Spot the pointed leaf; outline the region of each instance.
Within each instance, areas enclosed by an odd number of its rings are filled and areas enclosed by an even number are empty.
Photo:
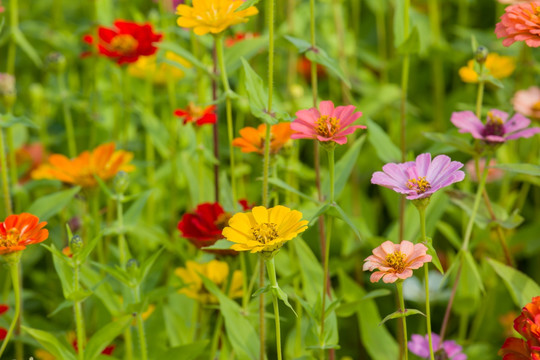
[[[495,271],[503,280],[507,288],[510,293],[515,304],[519,307],[524,307],[527,303],[531,302],[532,298],[540,295],[540,286],[532,279],[520,271],[489,258],[487,261]]]
[[[59,337],[54,335],[48,331],[44,331],[27,327],[22,325],[23,330],[35,339],[49,352],[55,357],[59,359],[66,360],[77,360],[76,356],[75,351],[59,340]]]
[[[367,119],[367,126],[369,130],[368,135],[368,140],[375,149],[379,159],[385,163],[394,162],[399,162],[401,158],[401,152],[399,148],[394,144],[390,138],[379,125],[370,119]]]
[[[387,321],[393,319],[401,318],[413,315],[419,314],[425,316],[422,312],[416,309],[405,309],[404,313],[400,310],[399,310],[385,317],[379,324],[379,326],[383,324]]]
[[[26,211],[27,212],[35,215],[41,220],[45,221],[57,214],[67,206],[71,201],[76,194],[80,191],[81,187],[77,186],[70,189],[62,191],[41,197],[36,200]]]
[[[118,336],[130,325],[133,320],[132,315],[124,315],[115,321],[104,326],[99,331],[95,333],[89,341],[84,351],[84,355],[85,360],[93,360],[99,357],[102,351]]]

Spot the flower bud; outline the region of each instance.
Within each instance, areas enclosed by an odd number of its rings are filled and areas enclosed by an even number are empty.
[[[129,275],[133,277],[136,277],[138,273],[139,268],[139,264],[137,260],[132,258],[133,259],[129,259],[126,265],[126,269]]]
[[[63,73],[65,69],[66,65],[66,60],[63,54],[62,54],[58,52],[53,52],[55,53],[50,53],[45,59],[45,64],[47,69],[54,72]]]
[[[15,77],[9,74],[5,73],[0,73],[0,102],[7,108],[11,108],[16,100],[16,96]]]
[[[119,171],[115,177],[113,183],[114,189],[117,194],[124,194],[127,189],[129,185],[129,175],[127,172],[123,171]]]
[[[478,64],[484,64],[487,58],[489,52],[487,48],[483,46],[478,46],[478,47],[475,53],[475,59]]]
[[[70,249],[73,255],[75,255],[83,248],[84,244],[82,238],[78,235],[76,235],[72,237],[69,244]]]

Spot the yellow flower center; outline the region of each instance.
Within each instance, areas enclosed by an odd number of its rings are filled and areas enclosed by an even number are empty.
[[[316,129],[317,134],[325,137],[329,138],[335,135],[341,128],[340,123],[340,119],[335,117],[330,117],[325,115],[320,117],[317,121],[316,125]]]
[[[540,111],[540,101],[536,102],[532,107],[532,110],[536,111]]]
[[[488,115],[484,130],[483,131],[482,135],[485,136],[493,135],[498,136],[503,136],[505,133],[503,120],[499,117],[495,116],[492,112],[488,112]]]
[[[263,223],[251,228],[253,235],[254,239],[260,243],[265,244],[269,243],[278,237],[277,228],[277,224],[273,223]]]
[[[16,245],[19,241],[20,232],[17,228],[13,228],[9,230],[8,230],[5,238],[0,238],[0,246],[5,247],[10,247]]]
[[[131,53],[137,48],[138,42],[134,37],[128,34],[123,34],[115,36],[111,41],[110,44],[110,50],[117,52],[121,54],[126,55]]]
[[[425,177],[420,177],[416,179],[409,179],[407,183],[407,187],[412,190],[414,190],[419,194],[425,193],[427,190],[431,189],[431,185],[430,184],[426,179]]]
[[[406,256],[401,252],[397,251],[395,252],[387,255],[385,261],[386,259],[387,264],[391,267],[397,272],[402,272],[405,268],[405,260]]]

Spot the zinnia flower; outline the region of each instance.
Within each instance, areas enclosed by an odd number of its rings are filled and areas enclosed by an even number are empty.
[[[351,105],[334,107],[333,101],[321,101],[319,105],[320,110],[313,108],[305,110],[301,110],[296,113],[297,118],[291,123],[291,127],[296,133],[292,134],[291,138],[295,139],[312,138],[324,143],[333,142],[342,145],[348,141],[346,136],[353,133],[357,128],[366,129],[366,126],[358,125],[352,125],[356,120],[362,116],[362,112],[355,112],[355,106]]]
[[[7,312],[9,308],[9,306],[4,304],[0,304],[0,316]],[[7,334],[7,330],[4,328],[0,327],[0,341],[3,341],[5,338]]]
[[[179,292],[203,304],[218,303],[218,299],[205,288],[201,276],[202,275],[210,280],[224,291],[227,290],[224,288],[230,270],[228,264],[225,262],[214,260],[204,264],[200,264],[196,262],[187,260],[185,268],[177,268],[174,274],[181,278],[183,282],[186,286],[179,290]],[[243,277],[241,270],[237,270],[233,272],[231,283],[229,287],[228,296],[233,299],[241,297],[243,293],[242,287]]]
[[[496,163],[496,159],[491,159],[489,163],[489,167],[486,182],[489,183],[496,181],[500,179],[504,176],[504,171],[501,169],[495,168]],[[471,160],[466,163],[465,168],[472,181],[478,182],[479,176],[476,172],[474,160]],[[479,161],[479,174],[482,174],[485,168],[486,164],[486,159],[482,157]]]
[[[183,78],[185,74],[183,70],[166,62],[162,62],[158,64],[156,55],[150,56],[141,56],[136,62],[129,65],[128,68],[128,72],[130,75],[144,80],[151,79],[153,83],[160,85],[166,84],[169,79],[177,80]],[[165,59],[178,64],[186,68],[191,68],[191,64],[185,59],[168,50],[165,54]]]
[[[451,117],[452,123],[458,128],[460,133],[470,133],[474,138],[482,140],[489,144],[494,144],[503,143],[507,140],[511,140],[519,138],[528,138],[539,132],[540,128],[527,128],[531,121],[520,114],[516,114],[508,121],[508,114],[499,110],[493,109],[488,112],[486,123],[484,124],[476,117],[474,113],[470,111],[454,112]]]
[[[531,303],[527,304],[522,310],[521,314],[514,321],[514,329],[525,338],[525,340],[509,336],[499,351],[498,355],[503,356],[503,360],[540,360],[540,295],[532,299]]]
[[[517,4],[506,7],[505,12],[501,17],[501,21],[496,24],[495,32],[498,38],[504,38],[502,44],[507,47],[518,41],[525,41],[526,45],[530,47],[536,47],[540,46],[540,1],[529,1],[531,2]]]
[[[442,155],[436,156],[431,162],[431,154],[425,153],[420,155],[413,161],[398,164],[392,163],[384,164],[382,172],[375,172],[372,176],[371,183],[383,186],[402,194],[406,194],[409,200],[421,199],[429,197],[438,190],[442,188],[463,180],[465,175],[463,171],[459,171],[463,164],[456,161],[452,161],[447,155]]]
[[[183,118],[183,124],[191,123],[193,122],[199,126],[206,124],[212,124],[216,123],[217,119],[215,112],[216,106],[212,105],[205,107],[201,107],[197,106],[191,101],[185,109],[179,109],[175,110],[174,115]]]
[[[24,170],[22,174],[20,180],[19,178],[20,183],[25,183],[31,179],[31,173],[41,165],[46,159],[45,150],[44,146],[40,143],[32,143],[34,144],[25,145],[16,151],[16,162],[18,169],[22,169]]]
[[[254,39],[259,37],[259,33],[245,32],[239,32],[234,35],[235,36],[227,37],[225,40],[225,45],[226,47],[230,47],[241,41],[246,40]]]
[[[540,88],[536,86],[533,86],[525,90],[520,90],[516,92],[512,100],[513,105],[516,112],[521,113],[522,115],[536,119],[540,119]]]
[[[411,277],[413,273],[412,270],[420,268],[425,263],[431,261],[432,257],[426,254],[428,248],[421,243],[415,244],[404,239],[400,244],[395,244],[390,241],[386,241],[372,251],[373,255],[368,256],[364,261],[363,270],[366,271],[380,270],[371,274],[370,279],[371,282],[377,282],[382,278],[383,282],[388,283],[392,283],[399,279],[405,279]]]
[[[462,351],[462,347],[454,341],[450,340],[444,341],[441,348],[440,343],[440,336],[436,334],[432,333],[432,346],[436,353],[435,358],[438,359],[438,358],[450,360],[467,360],[467,356]],[[414,354],[422,358],[426,359],[430,358],[429,340],[428,335],[422,336],[417,334],[413,334],[408,345],[409,350]]]
[[[490,75],[497,79],[502,79],[510,76],[514,71],[516,66],[514,57],[505,56],[501,56],[495,53],[488,53],[484,66]],[[479,79],[479,74],[474,70],[475,60],[468,60],[467,66],[459,68],[459,74],[462,81],[469,83],[478,83]]]
[[[115,60],[120,65],[126,63],[131,63],[136,62],[142,56],[149,56],[156,53],[157,47],[153,44],[162,40],[163,35],[154,32],[151,24],[148,23],[140,25],[134,22],[118,20],[114,22],[114,28],[109,28],[101,26],[98,29],[98,37],[97,48],[100,54]],[[94,45],[94,38],[90,35],[84,35],[83,40],[89,44]]]
[[[240,148],[242,152],[246,153],[255,152],[261,155],[264,155],[264,147],[266,132],[266,124],[261,124],[256,129],[252,127],[245,127],[239,131],[241,137],[234,139],[232,145]],[[287,122],[283,123],[279,123],[271,126],[270,133],[271,131],[270,150],[270,154],[277,154],[286,144],[290,142],[291,136],[294,132],[291,128],[291,124]]]
[[[197,206],[196,210],[192,213],[185,213],[178,224],[178,228],[184,238],[186,238],[199,249],[213,245],[218,239],[223,239],[222,232],[232,215],[224,210],[219,203],[202,203]]]
[[[200,35],[204,35],[208,33],[217,34],[225,30],[230,26],[248,21],[247,17],[255,15],[259,12],[256,7],[252,6],[240,11],[236,11],[244,2],[241,0],[194,0],[191,6],[182,4],[177,7],[177,15],[180,15],[176,23],[181,27],[188,28],[193,28],[195,34]]]
[[[6,218],[4,222],[0,223],[0,255],[3,255],[23,250],[29,245],[39,243],[47,239],[49,233],[47,229],[43,229],[48,222],[39,222],[39,218],[34,215],[27,213],[22,213],[18,215],[11,215]]]
[[[292,210],[283,206],[276,206],[268,209],[262,206],[258,206],[253,208],[250,212],[235,214],[229,221],[229,226],[223,230],[223,236],[228,240],[237,244],[232,245],[231,249],[238,251],[249,251],[252,253],[260,252],[267,253],[273,253],[281,248],[285,242],[291,240],[307,229],[308,220],[302,220],[302,213],[296,210]]]
[[[129,163],[133,157],[133,153],[120,150],[115,151],[115,143],[108,143],[99,146],[91,152],[85,151],[74,159],[70,160],[66,156],[59,154],[54,154],[49,157],[49,163],[41,166],[32,173],[32,179],[56,179],[69,184],[79,185],[83,187],[93,187],[97,185],[94,175],[105,181],[114,177],[118,172],[122,171],[129,172],[134,170],[134,166]]]

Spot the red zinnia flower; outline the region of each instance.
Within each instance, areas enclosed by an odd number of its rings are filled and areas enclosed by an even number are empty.
[[[197,206],[195,212],[184,214],[181,220],[178,224],[178,228],[183,236],[199,249],[203,247],[212,246],[218,239],[223,239],[222,232],[223,229],[227,224],[232,215],[224,210],[219,203],[204,203]]]
[[[138,60],[139,56],[147,56],[155,54],[158,48],[154,46],[154,42],[159,42],[163,36],[162,34],[154,33],[151,24],[146,24],[140,25],[134,22],[116,20],[113,28],[109,28],[101,26],[98,29],[98,40],[97,47],[100,54],[115,60],[120,65],[126,63],[132,63]],[[94,41],[92,36],[86,35],[82,40],[92,45]]]
[[[211,105],[204,108],[196,105],[191,101],[185,109],[177,109],[173,114],[184,119],[183,122],[184,125],[188,123],[195,122],[199,126],[206,124],[212,124],[216,123],[217,119],[215,112],[216,107],[215,105]]]
[[[7,334],[7,330],[4,328],[0,327],[0,340],[4,340]],[[4,314],[9,309],[8,305],[0,304],[0,315]]]
[[[246,40],[253,39],[259,37],[259,33],[243,32],[239,32],[234,35],[235,36],[227,37],[225,41],[225,46],[230,47],[241,41]]]
[[[525,338],[525,340],[513,337],[509,337],[505,342],[499,351],[499,355],[503,356],[503,360],[540,360],[540,296],[533,298],[531,303],[527,304],[522,310],[522,313],[514,321],[514,329]]]
[[[48,230],[43,228],[48,222],[43,222],[39,223],[39,219],[34,215],[27,213],[23,213],[19,215],[9,215],[4,222],[0,223],[0,255],[2,255],[24,250],[28,245],[42,242],[48,238]]]

